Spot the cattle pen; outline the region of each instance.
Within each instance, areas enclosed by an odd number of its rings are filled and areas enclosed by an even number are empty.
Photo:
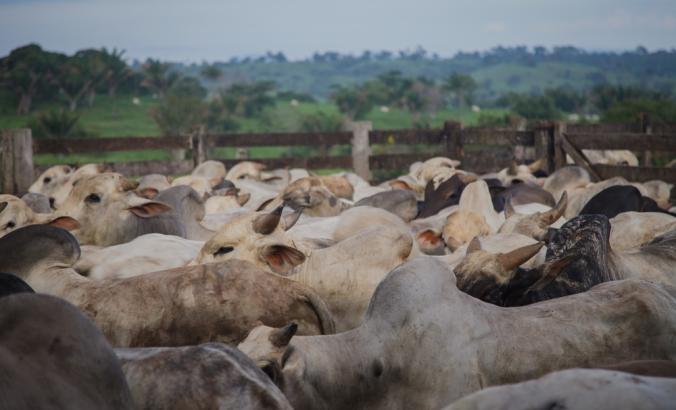
[[[435,156],[445,156],[462,161],[462,169],[480,173],[491,172],[508,166],[514,161],[544,160],[543,169],[549,173],[565,165],[567,154],[577,164],[585,168],[595,181],[620,176],[636,183],[657,179],[676,184],[676,168],[655,166],[657,156],[676,153],[676,125],[651,125],[646,121],[634,124],[569,124],[558,121],[542,121],[524,130],[493,127],[464,127],[460,122],[446,121],[441,129],[424,129],[373,130],[370,122],[354,122],[349,125],[349,131],[309,133],[212,134],[199,130],[190,135],[169,137],[127,137],[68,139],[32,139],[31,129],[7,129],[1,131],[0,161],[2,193],[25,193],[37,174],[49,165],[35,165],[34,157],[46,154],[106,153],[118,151],[170,150],[176,154],[173,159],[107,163],[109,169],[130,176],[152,174],[178,175],[188,173],[197,165],[208,159],[221,160],[228,168],[243,159],[263,163],[269,168],[349,169],[368,180],[383,180],[383,171],[402,171],[415,161]],[[317,154],[308,156],[294,155],[260,158],[241,155],[237,158],[218,158],[217,149],[223,147],[238,148],[241,153],[252,147],[303,147],[313,147]],[[641,160],[638,167],[592,164],[584,153],[585,149],[604,150],[632,150]],[[336,155],[328,155],[329,148],[337,146],[345,148]],[[407,147],[418,147],[417,152],[405,152]]]

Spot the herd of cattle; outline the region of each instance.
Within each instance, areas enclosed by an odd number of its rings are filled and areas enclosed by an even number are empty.
[[[537,164],[515,165],[494,174],[478,175],[461,170],[458,161],[440,157],[412,164],[408,174],[375,186],[350,172],[319,177],[301,169],[268,170],[255,162],[242,162],[227,171],[221,162],[207,161],[186,176],[175,178],[155,174],[133,179],[91,164],[76,168],[55,166],[45,171],[23,197],[0,196],[0,408],[136,409],[291,409],[579,409],[674,409],[676,404],[676,220],[669,203],[672,185],[659,181],[634,183],[618,178],[592,183],[586,170],[572,165],[545,176]]]

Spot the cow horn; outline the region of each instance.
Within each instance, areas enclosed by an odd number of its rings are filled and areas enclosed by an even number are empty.
[[[270,334],[269,339],[273,346],[280,348],[287,346],[291,339],[297,332],[297,324],[293,322],[281,328],[276,329]]]
[[[134,181],[127,178],[121,178],[120,181],[120,186],[123,192],[131,191],[136,189],[139,185],[139,181]]]
[[[278,225],[280,221],[283,208],[283,204],[270,213],[268,213],[258,216],[253,222],[253,228],[256,233],[267,235],[271,233],[275,230]]]
[[[503,266],[503,268],[509,271],[515,269],[519,266],[524,263],[537,254],[544,244],[545,243],[539,242],[534,244],[519,248],[505,254],[499,254],[497,258],[498,263]]]
[[[469,244],[467,249],[465,254],[469,254],[482,250],[482,248],[479,237],[475,236]]]
[[[303,212],[304,208],[305,207],[300,207],[292,213],[287,215],[284,217],[285,231],[287,231],[293,227],[299,219]]]
[[[509,195],[505,201],[504,210],[505,219],[507,219],[516,214],[516,212],[512,205],[511,200],[511,195]]]
[[[517,175],[518,173],[518,166],[517,162],[513,160],[510,165],[507,172],[508,175]]]
[[[565,211],[568,202],[567,195],[566,191],[564,191],[561,197],[558,202],[554,208],[541,214],[540,218],[542,222],[546,224],[546,225],[550,225],[557,221],[561,217]]]

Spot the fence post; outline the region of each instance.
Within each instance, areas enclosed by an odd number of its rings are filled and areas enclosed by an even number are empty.
[[[347,128],[354,134],[351,141],[352,147],[352,163],[354,172],[362,178],[368,181],[371,181],[371,176],[369,160],[371,153],[369,138],[369,133],[372,129],[372,123],[369,121],[359,121],[349,123]]]
[[[554,146],[554,125],[550,122],[539,122],[534,128],[534,140],[535,160],[543,159],[544,163],[543,169],[550,175],[555,169]]]
[[[652,128],[650,124],[649,117],[647,114],[642,112],[640,115],[641,129],[644,134],[648,135],[652,134]],[[652,152],[648,150],[642,152],[642,162],[643,166],[652,166]]]
[[[567,163],[566,154],[562,146],[562,137],[566,130],[566,123],[561,121],[555,121],[553,129],[554,135],[554,166],[555,170],[564,167]]]
[[[449,120],[444,122],[443,130],[446,142],[446,148],[447,154],[450,158],[462,161],[463,154],[463,149],[461,137],[461,131],[463,128],[463,124],[460,122]]]
[[[30,129],[7,129],[0,132],[0,167],[1,177],[0,184],[1,192],[19,195],[26,193],[33,181],[34,176],[33,161],[33,153],[32,134]]]
[[[207,136],[204,127],[200,127],[192,137],[191,145],[192,149],[193,164],[195,168],[196,167],[203,162],[207,160]]]

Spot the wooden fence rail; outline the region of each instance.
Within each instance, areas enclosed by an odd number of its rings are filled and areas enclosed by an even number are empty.
[[[175,175],[188,173],[198,164],[212,157],[214,149],[222,147],[246,148],[250,147],[293,146],[326,147],[340,145],[351,147],[351,155],[330,156],[325,154],[327,150],[319,150],[320,155],[310,157],[248,158],[265,164],[270,168],[299,167],[311,169],[328,168],[352,169],[366,179],[371,179],[373,170],[406,170],[412,162],[435,156],[447,156],[462,161],[462,168],[479,173],[492,172],[508,166],[514,159],[525,161],[541,158],[545,160],[545,170],[551,172],[566,164],[566,155],[572,156],[575,162],[588,169],[595,178],[607,178],[618,175],[637,182],[653,179],[662,179],[676,184],[676,169],[650,167],[651,151],[665,151],[676,152],[676,125],[650,126],[645,122],[641,124],[568,124],[552,121],[542,122],[528,130],[477,127],[465,128],[459,122],[447,121],[441,129],[426,129],[372,130],[369,122],[352,123],[348,131],[315,133],[217,134],[207,134],[202,130],[190,136],[164,137],[129,137],[86,139],[32,140],[30,129],[3,130],[0,145],[0,187],[4,193],[25,193],[35,176],[47,166],[33,166],[33,155],[48,154],[67,154],[149,150],[179,150],[181,159],[108,163],[111,170],[128,175],[141,175],[155,173]],[[641,167],[626,167],[590,164],[583,152],[587,149],[627,149],[644,155]],[[426,145],[425,153],[386,153],[391,147]],[[229,167],[240,161],[235,159],[218,159]]]

